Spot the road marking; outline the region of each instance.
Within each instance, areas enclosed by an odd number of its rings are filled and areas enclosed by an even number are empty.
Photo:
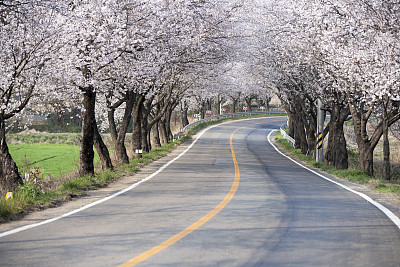
[[[371,198],[363,193],[359,192],[348,187],[325,176],[305,166],[294,160],[290,157],[281,152],[271,141],[270,138],[271,134],[278,130],[274,130],[269,133],[268,138],[268,142],[273,146],[276,151],[293,162],[305,169],[322,178],[343,188],[346,190],[358,195],[364,199],[369,202],[383,212],[400,230],[400,219],[387,208],[381,204],[375,201]]]
[[[232,140],[235,133],[241,129],[248,127],[248,126],[237,128],[231,135],[230,138],[230,146],[235,169],[235,178],[231,188],[229,192],[221,202],[211,211],[200,219],[184,230],[160,244],[135,257],[128,261],[123,264],[119,265],[119,267],[127,267],[133,266],[147,259],[161,251],[169,247],[180,240],[188,235],[203,225],[217,214],[231,201],[235,194],[239,185],[240,177],[239,167],[236,158],[235,152],[234,152]]]

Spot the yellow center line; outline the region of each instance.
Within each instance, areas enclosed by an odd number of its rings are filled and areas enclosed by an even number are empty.
[[[223,201],[219,203],[220,204],[203,217],[184,230],[172,237],[158,245],[135,257],[131,259],[123,264],[119,265],[119,267],[124,267],[133,266],[151,257],[161,251],[177,242],[194,231],[200,227],[212,218],[222,210],[231,200],[234,196],[237,190],[239,184],[240,176],[239,168],[234,151],[233,146],[232,140],[235,133],[239,130],[248,127],[247,126],[236,129],[231,135],[230,138],[230,146],[233,160],[235,168],[235,178],[229,193],[225,197]]]

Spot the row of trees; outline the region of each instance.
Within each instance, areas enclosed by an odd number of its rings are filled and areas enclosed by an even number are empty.
[[[389,159],[390,151],[388,134],[389,128],[400,119],[400,15],[400,2],[391,0],[335,0],[331,1],[319,0],[295,1],[288,0],[261,6],[264,14],[261,24],[274,26],[266,30],[260,29],[262,48],[256,55],[258,61],[254,68],[258,75],[268,83],[268,87],[275,91],[283,102],[290,119],[290,134],[296,139],[296,145],[304,153],[309,153],[315,149],[316,121],[316,100],[320,98],[330,115],[328,146],[325,155],[326,163],[341,169],[348,168],[348,157],[343,127],[345,121],[351,118],[358,147],[360,167],[370,175],[374,175],[373,162],[373,152],[382,136],[384,142],[385,178],[390,179],[390,164]]]
[[[399,3],[393,0],[354,1],[344,0],[291,0],[273,1],[241,0],[236,1],[194,0],[133,1],[125,0],[36,0],[22,1],[0,0],[0,93],[0,183],[3,188],[12,189],[21,182],[17,167],[9,154],[6,139],[6,131],[13,121],[25,115],[26,110],[39,112],[82,109],[82,138],[80,154],[80,171],[82,175],[94,173],[93,158],[93,145],[97,149],[103,168],[112,168],[113,164],[99,132],[104,131],[110,132],[118,163],[129,163],[127,149],[147,151],[171,139],[170,119],[174,109],[180,109],[184,115],[190,109],[204,114],[212,101],[219,107],[229,100],[235,110],[241,98],[249,107],[256,96],[267,104],[273,93],[278,95],[290,117],[290,133],[303,153],[309,153],[315,149],[316,122],[316,99],[321,98],[330,116],[328,147],[325,157],[326,162],[339,168],[348,168],[348,159],[343,124],[351,115],[360,155],[360,165],[368,174],[373,175],[373,152],[379,140],[384,137],[385,161],[389,164],[388,128],[399,120],[400,82]],[[125,148],[126,133],[132,128],[131,147]],[[372,132],[368,127],[372,121],[376,122]],[[387,179],[390,172],[389,166],[386,172]]]
[[[218,76],[217,66],[227,58],[227,48],[222,44],[229,34],[226,30],[234,11],[239,7],[236,3],[221,3],[217,1],[190,0],[141,1],[115,0],[80,0],[66,1],[44,0],[16,1],[1,0],[0,5],[0,65],[1,72],[0,83],[1,98],[0,103],[0,182],[2,188],[11,190],[22,182],[18,169],[8,150],[6,139],[6,131],[13,121],[25,115],[24,111],[44,111],[81,109],[83,122],[80,152],[80,175],[94,174],[93,160],[95,147],[100,157],[102,168],[114,168],[109,152],[100,135],[101,130],[110,132],[118,163],[128,163],[129,159],[125,143],[126,135],[130,124],[133,129],[130,149],[148,151],[154,146],[170,141],[172,137],[170,122],[172,111],[182,103],[188,102],[196,95],[203,95],[204,85],[200,84],[206,80],[209,85],[212,79]]]

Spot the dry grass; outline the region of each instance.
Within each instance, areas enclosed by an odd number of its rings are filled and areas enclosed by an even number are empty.
[[[347,122],[344,128],[346,139],[347,145],[350,152],[349,155],[349,168],[358,168],[358,152],[356,140],[356,135],[355,137],[353,126],[351,122]],[[400,140],[390,134],[389,138],[390,146],[390,157],[392,172],[391,177],[395,180],[400,180]],[[374,151],[374,164],[375,176],[382,177],[383,171],[383,143],[382,137]],[[367,128],[370,133],[374,132],[371,125]]]

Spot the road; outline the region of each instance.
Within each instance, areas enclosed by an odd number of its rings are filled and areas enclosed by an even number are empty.
[[[186,153],[149,180],[122,194],[89,208],[56,221],[4,236],[0,238],[0,266],[131,266],[134,261],[138,262],[137,266],[400,266],[400,230],[384,213],[361,197],[310,172],[278,153],[267,140],[267,135],[282,124],[284,117],[267,118],[237,121],[219,125],[207,130]]]

